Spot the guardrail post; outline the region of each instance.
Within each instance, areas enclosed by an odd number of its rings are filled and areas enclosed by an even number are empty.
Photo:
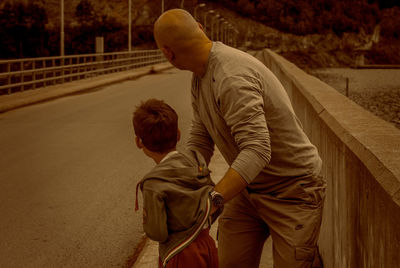
[[[57,77],[56,79],[57,75],[56,77],[56,72],[57,71],[53,70],[53,85],[57,84],[56,83]],[[55,59],[53,59],[52,62],[52,67],[55,67]]]
[[[96,64],[97,69],[100,69],[100,72],[96,72],[97,75],[99,73],[102,74],[108,73],[103,69],[108,66],[107,65],[107,64],[103,62],[108,58],[104,56],[104,37],[100,36],[97,36],[95,40],[95,45],[96,43],[95,50],[96,54],[98,54],[96,61],[101,61]]]
[[[43,73],[43,77],[42,75],[43,79],[47,78],[46,72],[44,69]],[[43,63],[42,68],[44,68],[45,70],[46,66],[46,60],[43,60]],[[45,87],[46,87],[47,84],[45,80],[43,83],[44,88]]]
[[[32,85],[32,89],[35,89],[36,87],[36,70],[35,72],[36,66],[36,62],[37,61],[33,60],[32,67],[32,79],[33,83]]]
[[[86,62],[87,64],[87,58],[85,55],[84,60],[84,65],[85,63],[84,72],[85,70],[84,78],[87,78],[87,69],[88,71],[87,67]]]
[[[25,62],[21,61],[20,66],[20,71],[23,71],[24,69],[24,63]],[[23,83],[24,81],[24,75],[25,74],[21,73],[20,78],[20,82]],[[20,91],[24,91],[24,86],[22,83],[20,90]]]
[[[7,63],[7,72],[9,73],[8,78],[8,84],[9,88],[8,86],[8,92],[6,93],[11,94],[11,73],[10,75],[11,69],[11,64],[9,63]]]
[[[64,68],[64,57],[63,55],[60,59],[60,66],[62,67],[61,70],[61,78],[62,76],[61,82],[64,83],[65,81],[64,77],[65,73]]]
[[[112,55],[112,67],[116,67],[117,65],[115,61],[116,56],[114,55]],[[117,69],[113,69],[112,73],[113,72],[117,72]]]

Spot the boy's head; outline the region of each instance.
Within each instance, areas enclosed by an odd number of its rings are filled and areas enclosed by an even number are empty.
[[[137,106],[133,116],[133,121],[134,131],[136,135],[136,142],[139,148],[143,146],[149,151],[157,153],[165,153],[175,149],[176,148],[176,144],[180,137],[180,134],[178,128],[178,116],[174,109],[172,108],[162,100],[150,99]]]

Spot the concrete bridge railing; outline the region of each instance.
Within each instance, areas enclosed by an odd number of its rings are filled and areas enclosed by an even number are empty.
[[[329,268],[360,267],[400,267],[400,130],[368,112],[326,84],[314,77],[309,75],[282,57],[269,50],[264,50],[256,56],[275,73],[285,87],[292,102],[295,110],[312,142],[317,146],[324,163],[323,172],[328,184],[324,213],[319,245],[325,267]]]

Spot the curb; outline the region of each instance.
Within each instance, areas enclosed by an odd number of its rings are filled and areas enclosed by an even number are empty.
[[[44,87],[36,89],[13,93],[14,94],[0,96],[0,114],[11,110],[38,103],[74,94],[78,92],[82,92],[94,89],[100,87],[120,82],[125,80],[134,79],[149,74],[160,72],[168,69],[175,68],[169,63],[163,63],[159,64],[121,72],[103,75],[91,78],[88,78],[71,82]]]
[[[151,268],[158,267],[159,264],[158,259],[159,259],[158,254],[158,243],[154,241],[153,241],[146,237],[145,245],[144,246],[142,250],[138,256],[136,261],[131,268]],[[210,234],[214,239],[215,240],[217,245],[216,234],[217,236],[217,224],[213,224],[210,230]]]
[[[137,259],[131,268],[151,268],[158,267],[159,263],[158,262],[158,243],[154,241],[153,241],[146,237],[145,240],[146,238],[145,244],[142,250],[138,256]]]

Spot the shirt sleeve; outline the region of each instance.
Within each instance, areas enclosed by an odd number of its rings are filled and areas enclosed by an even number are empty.
[[[193,83],[196,83],[193,77],[192,86],[192,102],[193,118],[188,140],[187,141],[186,146],[190,149],[195,150],[201,153],[205,159],[207,164],[208,165],[213,154],[214,150],[214,143],[206,128],[202,122],[199,113],[197,105],[195,100],[196,98],[196,92],[195,94],[196,89]]]
[[[145,232],[150,239],[161,242],[165,241],[168,237],[168,231],[166,210],[164,200],[161,194],[150,190],[143,189],[143,227]]]
[[[217,100],[224,119],[239,149],[239,153],[230,167],[237,171],[249,184],[269,162],[271,158],[270,136],[265,116],[264,107],[264,100],[263,96],[264,92],[259,81],[255,77],[233,76],[225,79],[222,84]]]

